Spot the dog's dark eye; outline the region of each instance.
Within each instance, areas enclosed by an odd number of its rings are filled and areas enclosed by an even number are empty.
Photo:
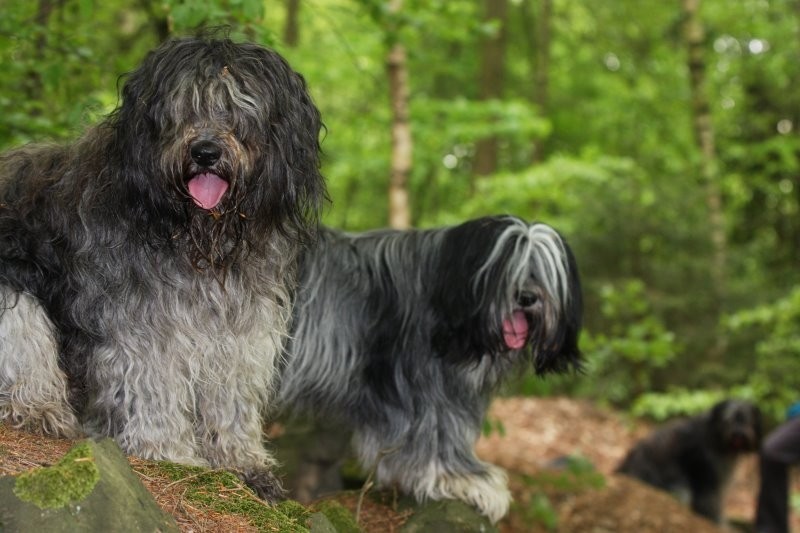
[[[538,297],[534,292],[528,291],[520,291],[517,296],[517,301],[520,306],[525,307],[530,307],[534,305],[538,301]]]

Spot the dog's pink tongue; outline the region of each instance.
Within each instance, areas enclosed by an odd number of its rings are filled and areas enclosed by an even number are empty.
[[[514,312],[510,318],[506,318],[503,322],[503,334],[506,345],[511,349],[519,349],[524,347],[528,333],[528,324],[525,315],[523,311],[518,310]]]
[[[200,207],[206,209],[211,209],[218,205],[222,197],[228,188],[228,182],[213,173],[204,173],[196,176],[188,182],[188,187],[189,193],[196,204]]]

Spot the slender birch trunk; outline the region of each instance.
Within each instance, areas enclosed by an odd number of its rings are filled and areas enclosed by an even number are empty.
[[[413,145],[409,117],[409,93],[406,49],[395,37],[390,44],[386,64],[389,86],[392,115],[392,149],[390,178],[388,198],[389,208],[388,222],[390,227],[400,229],[408,228],[411,224],[411,210],[408,186],[408,181],[412,166],[412,153]],[[391,15],[396,15],[402,10],[402,0],[390,0],[389,7]]]

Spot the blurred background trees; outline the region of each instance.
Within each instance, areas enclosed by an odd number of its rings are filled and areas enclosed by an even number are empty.
[[[578,394],[658,417],[699,409],[726,393],[755,398],[776,419],[800,388],[800,0],[565,1],[561,0],[147,0],[3,0],[0,21],[0,149],[35,140],[67,140],[116,106],[118,76],[134,67],[159,41],[202,25],[230,25],[233,37],[254,40],[278,49],[305,78],[326,122],[324,168],[333,202],[324,219],[327,224],[356,231],[389,225],[390,189],[405,197],[399,224],[426,227],[491,213],[510,213],[552,224],[568,237],[576,253],[585,283],[587,373],[576,377],[518,380],[513,392]]]

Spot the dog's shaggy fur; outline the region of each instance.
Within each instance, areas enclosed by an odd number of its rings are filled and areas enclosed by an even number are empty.
[[[287,409],[342,419],[354,427],[356,447],[363,465],[376,468],[378,482],[397,485],[421,500],[453,498],[471,503],[495,522],[505,514],[511,500],[504,471],[477,459],[472,448],[480,433],[490,393],[510,371],[529,359],[537,371],[564,370],[578,363],[579,353],[577,344],[581,318],[581,296],[577,270],[571,252],[560,236],[546,224],[529,224],[514,217],[486,217],[448,228],[414,231],[381,231],[354,235],[323,228],[318,243],[304,256],[287,368],[283,369],[279,400]]]
[[[0,162],[0,416],[7,423],[59,435],[75,435],[82,431],[115,437],[125,451],[142,457],[236,469],[266,497],[275,496],[278,488],[268,471],[272,461],[262,444],[262,415],[273,391],[274,367],[284,347],[291,310],[299,248],[316,230],[318,208],[325,194],[319,167],[320,118],[302,80],[277,53],[253,44],[235,43],[221,35],[173,39],[155,50],[125,80],[120,107],[71,145],[32,145],[4,154]]]
[[[760,410],[752,403],[739,400],[726,400],[717,404],[709,411],[691,418],[673,421],[659,428],[632,448],[619,466],[617,471],[674,494],[682,502],[689,505],[694,512],[716,522],[721,522],[724,491],[737,461],[741,454],[758,450],[762,435]]]

